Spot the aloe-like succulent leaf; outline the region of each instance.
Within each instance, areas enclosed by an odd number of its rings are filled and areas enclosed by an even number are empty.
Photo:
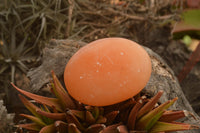
[[[99,107],[95,106],[92,112],[92,113],[94,117],[96,121],[99,116],[100,112]]]
[[[145,101],[146,97],[141,97],[137,102],[135,106],[132,108],[128,117],[128,120],[127,125],[129,129],[129,130],[133,130],[135,127],[136,118],[138,113],[138,112],[144,103],[144,99]]]
[[[44,104],[43,105],[42,111],[43,110],[46,112],[51,112],[48,107]]]
[[[170,132],[177,131],[186,130],[197,129],[200,127],[189,125],[191,124],[175,123],[170,123],[157,121],[156,123],[149,132],[150,133],[166,132]]]
[[[41,126],[46,126],[46,125],[41,119],[31,115],[24,114],[20,114],[20,116],[26,117],[28,119]]]
[[[73,113],[72,115],[72,112],[70,110],[66,112],[66,119],[69,124],[72,123],[74,123],[77,127],[79,129],[82,131],[86,130],[85,129],[85,128],[79,121]]]
[[[131,98],[123,102],[108,106],[104,107],[105,109],[105,113],[112,112],[110,111],[116,110],[120,110],[118,111],[125,110],[130,107],[133,107],[136,102],[134,98]]]
[[[54,81],[50,79],[49,83],[51,84],[49,86],[47,83],[47,86],[51,93],[57,97],[58,98],[57,92],[55,91],[55,87],[53,82]]]
[[[99,116],[95,123],[98,124],[105,124],[107,122],[107,118],[103,116]]]
[[[27,109],[35,116],[39,118],[42,118],[42,116],[35,111],[40,108],[34,105],[34,104],[30,102],[23,96],[19,94],[20,95],[18,95],[20,99]]]
[[[136,125],[136,129],[141,130],[143,130],[148,131],[160,118],[166,109],[170,107],[178,98],[174,98],[173,100],[170,100],[162,104],[156,108],[149,112],[141,118],[138,121]]]
[[[100,109],[99,107],[99,115],[104,115],[105,114],[105,110],[102,106]]]
[[[141,131],[135,130],[133,131],[129,131],[129,133],[149,133],[146,131]],[[164,132],[158,132],[161,133],[166,133]]]
[[[85,111],[75,110],[70,110],[71,113],[75,116],[84,121],[85,119]]]
[[[121,125],[117,127],[117,131],[120,133],[129,133],[127,127],[125,125]]]
[[[57,121],[54,123],[55,129],[56,127],[57,132],[62,133],[67,133],[68,128],[68,124],[62,121]]]
[[[90,111],[86,111],[85,114],[85,121],[90,124],[96,123],[94,122],[96,121],[93,115]]]
[[[110,125],[112,122],[113,124],[113,122],[118,114],[119,114],[120,111],[114,111],[110,112],[106,114],[105,113],[106,120],[107,118],[106,125]]]
[[[28,124],[20,124],[15,127],[18,127],[23,128],[28,130],[35,131],[40,131],[42,127],[39,125],[35,123],[30,123]]]
[[[38,131],[29,131],[29,133],[38,133]],[[21,133],[22,133],[22,132],[21,131]]]
[[[55,133],[56,132],[56,128],[55,128],[54,124],[50,124],[52,125],[48,125],[42,128],[39,133]]]
[[[37,111],[37,113],[48,118],[55,120],[66,120],[66,114],[64,113],[52,113],[43,111],[39,109],[35,110]]]
[[[44,106],[40,106],[40,109],[37,109],[36,112],[42,116],[42,120],[49,125],[50,123],[51,125],[54,121],[54,120],[47,117],[46,116],[39,113],[38,110],[40,110],[44,112],[49,112],[50,114],[50,111],[46,105],[42,105]]]
[[[105,128],[101,131],[99,132],[102,133],[119,133],[117,129],[117,127],[121,125],[121,123],[116,124],[110,125]]]
[[[85,105],[85,109],[88,111],[91,111],[95,108],[93,106]]]
[[[84,132],[89,133],[98,133],[107,127],[103,124],[95,124],[90,126],[86,129],[86,131]]]
[[[68,126],[68,133],[81,133],[81,132],[74,123],[70,123]]]
[[[17,86],[16,86],[12,83],[11,83],[13,87],[21,93],[32,99],[34,99],[36,102],[47,105],[47,106],[54,107],[59,111],[63,112],[63,110],[59,103],[58,99],[54,98],[50,98],[42,96],[41,96],[34,94],[31,93],[18,88]]]
[[[155,105],[158,101],[162,95],[163,93],[163,91],[159,91],[154,97],[150,99],[150,101],[143,106],[138,113],[137,118],[139,118],[137,119],[142,118],[140,117],[144,115],[155,107]]]
[[[170,122],[175,121],[184,117],[190,116],[189,115],[190,113],[189,112],[185,110],[180,110],[182,111],[168,111],[164,112],[162,116],[160,117],[159,121],[164,122]]]
[[[126,103],[121,103],[118,109],[119,111],[123,110],[127,110],[128,108],[132,107],[136,104],[136,100],[134,98],[130,98],[130,99],[125,102]]]
[[[82,103],[78,101],[74,100],[75,106],[76,104],[76,109],[79,110],[84,110],[85,109],[85,105]]]
[[[67,92],[63,87],[55,74],[53,70],[52,73],[52,75],[54,83],[56,95],[61,102],[61,103],[64,107],[64,109],[68,108],[71,109],[75,109],[76,107],[75,103],[74,102],[71,98]]]

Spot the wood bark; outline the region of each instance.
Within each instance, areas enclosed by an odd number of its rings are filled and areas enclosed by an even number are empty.
[[[12,132],[13,123],[14,115],[15,114],[10,114],[8,113],[6,108],[3,104],[3,100],[0,100],[0,133],[7,133]]]
[[[177,102],[171,107],[171,109],[178,110],[187,110],[193,113],[197,120],[196,120],[192,118],[188,118],[182,119],[183,122],[193,124],[198,124],[199,122],[199,117],[193,110],[187,99],[186,99],[184,94],[180,86],[178,81],[170,67],[165,63],[161,57],[154,52],[148,48],[144,47],[145,49],[149,54],[151,58],[152,64],[152,74],[150,79],[147,85],[144,89],[143,92],[144,92],[152,96],[156,94],[159,90],[164,90],[164,93],[160,100],[161,103],[165,102],[170,99],[177,97],[179,98]],[[73,54],[80,48],[86,44],[86,43],[80,41],[68,40],[51,40],[49,44],[44,50],[41,65],[36,68],[33,69],[28,72],[28,77],[30,78],[31,82],[31,91],[33,92],[37,92],[44,86],[48,83],[50,78],[51,78],[50,71],[54,70],[57,76],[62,78],[65,66]],[[196,133],[200,132],[200,130],[193,130],[189,131],[179,131],[180,133],[184,132],[191,133]]]

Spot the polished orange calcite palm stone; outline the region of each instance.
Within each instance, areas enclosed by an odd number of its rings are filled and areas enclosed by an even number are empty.
[[[151,62],[150,58],[147,52],[138,44],[130,40],[121,38],[107,38],[103,39],[100,39],[92,42],[83,47],[77,52],[71,58],[66,66],[64,74],[64,79],[66,87],[70,95],[75,99],[80,102],[88,105],[97,106],[105,106],[110,105],[121,102],[130,98],[134,96],[140,92],[146,85],[150,77],[152,69]]]

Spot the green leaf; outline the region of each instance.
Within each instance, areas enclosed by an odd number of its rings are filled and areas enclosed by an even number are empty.
[[[183,12],[182,17],[184,21],[187,25],[196,26],[194,27],[199,27],[200,29],[200,16],[199,18],[200,14],[200,9],[190,9],[192,10],[187,10]]]
[[[75,103],[73,101],[67,92],[63,87],[56,76],[54,72],[55,71],[52,71],[52,75],[54,83],[55,89],[53,88],[56,95],[61,102],[61,103],[64,107],[64,109],[68,108],[71,109],[75,109],[76,107]]]
[[[100,112],[99,107],[97,107],[95,106],[92,112],[92,113],[94,117],[96,121],[99,116]]]
[[[137,118],[139,118],[144,115],[155,107],[155,105],[158,101],[159,100],[163,93],[163,91],[159,91],[153,98],[140,109],[138,113]]]
[[[41,126],[46,126],[46,125],[41,119],[34,116],[29,115],[25,114],[20,114],[20,115],[29,119],[37,124]]]
[[[178,98],[174,98],[173,100],[170,100],[159,106],[148,113],[138,120],[137,124],[136,125],[136,129],[139,130],[147,131],[150,130],[157,121],[159,118],[160,120],[160,118],[166,109],[170,107]]]
[[[144,99],[146,99],[146,97],[143,97],[139,98],[136,104],[131,110],[130,115],[129,113],[127,125],[129,129],[129,130],[133,130],[135,127],[136,118],[138,113],[138,112],[144,103]]]
[[[192,39],[189,35],[185,35],[182,40],[184,44],[188,47],[189,47],[192,41]]]
[[[36,106],[27,100],[26,98],[19,94],[19,97],[20,99],[28,110],[35,116],[39,118],[43,118],[42,117],[40,114],[38,114],[36,110],[40,109],[40,108]]]
[[[41,126],[35,123],[31,123],[29,124],[20,124],[15,127],[18,127],[23,128],[29,130],[36,131],[40,131],[41,130]]]
[[[170,132],[177,131],[186,130],[197,129],[200,127],[189,125],[191,124],[179,123],[173,123],[159,122],[159,121],[154,125],[156,126],[153,126],[149,133],[153,133],[164,132]]]
[[[191,9],[183,11],[182,15],[182,19],[181,21],[174,24],[174,29],[172,31],[174,38],[181,38],[185,35],[188,34],[186,35],[191,35],[195,36],[193,35],[199,36],[200,34],[200,9]]]

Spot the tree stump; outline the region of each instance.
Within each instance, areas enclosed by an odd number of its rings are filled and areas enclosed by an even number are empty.
[[[186,99],[184,94],[178,82],[178,81],[173,72],[161,57],[154,52],[148,48],[144,47],[145,49],[149,54],[151,58],[152,64],[152,74],[150,79],[147,85],[143,90],[143,91],[151,96],[155,95],[159,90],[164,90],[164,93],[160,100],[161,103],[165,102],[170,99],[177,97],[179,98],[177,102],[171,107],[171,109],[180,110],[187,110],[194,114],[197,120],[194,119],[190,117],[189,119],[185,118],[180,121],[182,121],[186,123],[195,124],[199,123],[199,117],[193,110],[187,99]],[[31,90],[29,91],[36,92],[37,92],[48,83],[50,78],[51,78],[50,71],[54,70],[57,76],[62,78],[65,66],[73,54],[80,48],[86,44],[86,43],[80,41],[70,40],[56,40],[54,39],[50,41],[50,42],[43,51],[42,64],[36,68],[33,69],[28,72],[28,77],[30,78],[31,84]],[[184,132],[191,133],[196,133],[200,132],[200,130],[193,130],[189,131],[177,131],[180,133]]]

